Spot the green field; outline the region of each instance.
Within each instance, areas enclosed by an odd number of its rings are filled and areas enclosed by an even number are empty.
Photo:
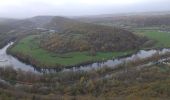
[[[79,64],[92,61],[98,61],[105,60],[120,56],[126,55],[131,53],[133,53],[129,51],[127,52],[98,52],[96,56],[90,56],[89,57],[88,52],[74,52],[62,54],[53,53],[45,50],[39,47],[37,40],[34,38],[37,36],[29,36],[25,38],[24,38],[21,40],[16,44],[9,50],[13,53],[21,53],[25,55],[23,56],[28,56],[46,65],[53,66],[60,64],[58,65],[69,66]]]
[[[138,34],[143,35],[149,38],[150,39],[152,39],[156,41],[156,45],[155,43],[154,48],[169,48],[170,46],[170,33],[166,32],[160,32],[157,30],[149,30],[141,29],[143,30],[138,30],[137,33],[140,33]]]

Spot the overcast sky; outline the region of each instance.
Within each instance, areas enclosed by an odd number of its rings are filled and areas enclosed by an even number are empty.
[[[86,15],[111,14],[120,13],[135,12],[139,12],[158,11],[170,11],[170,0],[0,0],[0,17],[22,18],[40,15],[49,15],[68,16],[79,16]]]

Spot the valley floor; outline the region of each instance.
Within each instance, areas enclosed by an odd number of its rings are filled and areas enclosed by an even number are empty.
[[[18,42],[9,50],[11,54],[12,54],[25,61],[37,66],[41,68],[55,68],[60,66],[64,67],[68,67],[73,66],[86,64],[99,61],[103,61],[114,58],[131,54],[135,51],[119,52],[96,52],[98,53],[94,56],[90,56],[88,53],[88,51],[80,52],[73,52],[61,54],[55,53],[50,52],[41,48],[39,45],[38,36],[34,35],[32,35],[27,37],[26,37],[21,40]],[[159,30],[155,30],[151,28],[148,30],[142,28],[137,30],[136,31],[137,34],[145,36],[154,41],[156,43],[151,47],[149,47],[149,49],[152,48],[169,48],[170,46],[170,33],[166,32],[160,32]],[[143,49],[147,49],[147,48],[143,48]]]
[[[35,65],[42,67],[46,67],[46,66],[50,67],[63,66],[71,66],[78,65],[100,61],[104,61],[110,59],[112,59],[118,57],[127,55],[132,53],[132,51],[122,52],[97,52],[95,56],[90,56],[88,53],[88,51],[80,52],[73,52],[61,54],[53,53],[43,49],[40,47],[38,41],[35,39],[39,36],[32,35],[25,38],[16,43],[10,50],[11,53],[20,58],[24,59],[25,56],[25,59],[29,59],[30,60],[29,62],[35,63]]]

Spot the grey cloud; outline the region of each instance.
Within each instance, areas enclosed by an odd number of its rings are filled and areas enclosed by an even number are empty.
[[[109,4],[109,3],[106,2],[106,3],[103,1],[110,1],[108,0],[100,0],[102,1],[100,4],[95,0],[96,2],[91,3],[92,0],[87,0],[89,1],[85,3],[77,2],[80,0],[64,0],[61,2],[57,3],[57,0],[33,0],[26,0],[25,2],[20,0],[14,0],[12,1],[18,1],[18,4],[16,3],[10,3],[9,6],[7,1],[5,5],[1,4],[0,7],[0,17],[6,17],[21,18],[34,16],[39,15],[50,15],[73,16],[88,15],[103,14],[107,14],[111,13],[112,14],[116,13],[133,12],[155,11],[165,11],[170,10],[170,1],[168,0],[136,0],[141,2],[130,3],[132,4],[121,3],[117,4],[116,2],[114,5],[114,2]],[[127,1],[129,0],[125,0],[123,1]],[[20,4],[19,1],[22,2]],[[135,0],[131,0],[134,1],[136,1]],[[124,0],[120,0],[122,1]]]

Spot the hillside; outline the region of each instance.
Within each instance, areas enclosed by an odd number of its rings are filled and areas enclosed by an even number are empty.
[[[35,34],[39,32],[39,31],[35,29],[41,27],[44,25],[49,22],[52,18],[52,16],[38,16],[34,17],[25,19],[14,19],[0,18],[0,47],[4,46],[7,42],[15,40],[22,37],[26,35]]]
[[[48,34],[42,36],[42,40],[41,43],[42,47],[48,50],[56,52],[61,52],[82,51],[88,50],[92,52],[99,51],[119,51],[126,50],[135,49],[142,45],[146,40],[143,38],[139,37],[128,31],[123,29],[112,27],[100,25],[91,24],[89,23],[85,23],[71,19],[60,17],[55,17],[51,22],[47,24],[45,28],[58,31],[58,34],[52,34],[48,35]]]
[[[126,30],[118,28],[93,24],[80,22],[75,20],[61,17],[55,17],[41,29],[44,30],[50,30],[54,32],[48,32],[44,31],[39,34],[35,34],[36,32],[35,33],[25,37],[18,41],[9,51],[9,53],[21,60],[31,64],[37,67],[44,68],[55,68],[60,70],[61,69],[67,67],[71,67],[95,62],[104,60],[111,59],[114,57],[118,57],[128,55],[130,54],[141,47],[147,40],[146,38],[142,37],[140,37]]]

